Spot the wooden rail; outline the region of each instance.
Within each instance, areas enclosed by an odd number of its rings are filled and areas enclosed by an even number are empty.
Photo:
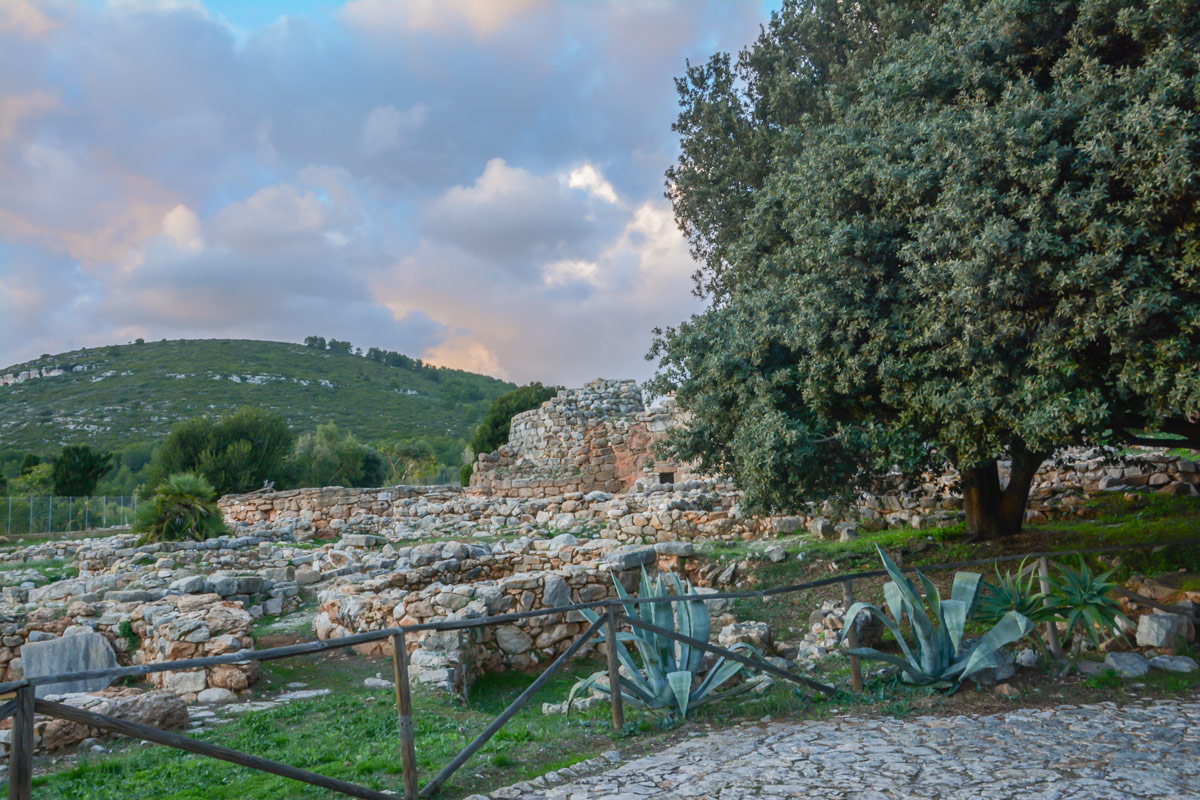
[[[648,603],[677,603],[689,595],[647,598],[614,598],[566,606],[466,620],[447,620],[383,629],[327,640],[209,657],[33,677],[0,683],[0,720],[13,715],[8,800],[32,800],[34,717],[37,713],[168,746],[318,786],[347,796],[376,800],[400,800],[400,796],[382,792],[156,728],[93,713],[59,703],[35,699],[35,687],[98,678],[117,678],[230,664],[272,660],[344,648],[389,639],[392,646],[403,774],[403,800],[433,794],[527,703],[584,646],[603,631],[606,639],[613,728],[619,732],[625,723],[616,643],[618,623],[643,629],[828,694],[838,691],[832,687],[758,659],[648,623],[624,613],[626,606]],[[475,739],[423,787],[419,788],[406,646],[408,634],[426,631],[469,631],[475,629],[586,609],[596,610],[600,615],[572,644]],[[1041,573],[1047,557],[1097,554],[1150,548],[1200,545],[1200,537],[1161,543],[1147,543],[1017,555],[919,567],[927,573],[1038,558]],[[853,581],[886,576],[885,570],[870,570],[758,591],[713,593],[699,596],[700,600],[754,599],[841,584],[845,601],[853,601]],[[1188,615],[1190,611],[1120,589],[1120,593],[1152,607]],[[853,687],[858,692],[862,680],[856,657],[852,659]]]

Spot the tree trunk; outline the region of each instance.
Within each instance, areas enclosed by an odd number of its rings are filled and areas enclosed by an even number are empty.
[[[1002,488],[996,459],[963,469],[961,476],[967,532],[973,538],[989,540],[1005,538],[1016,535],[1022,528],[1032,481],[1045,456],[1029,452],[1020,441],[1009,447],[1012,457],[1012,467],[1008,485]]]

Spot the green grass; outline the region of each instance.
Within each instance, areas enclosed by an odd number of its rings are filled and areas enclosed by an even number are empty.
[[[0,374],[44,366],[94,365],[94,369],[0,387],[0,447],[50,454],[66,442],[83,440],[106,449],[158,441],[176,420],[203,414],[219,414],[246,404],[280,411],[298,431],[312,430],[320,423],[333,422],[368,441],[414,436],[447,436],[465,441],[494,398],[514,385],[464,371],[391,367],[362,357],[319,351],[297,344],[246,340],[176,340],[78,350],[0,369]],[[231,382],[229,375],[278,377],[260,384]],[[84,433],[83,425],[97,426],[97,432]],[[332,382],[332,388],[319,385],[321,380]]]
[[[53,582],[67,578],[73,578],[78,576],[78,568],[73,563],[61,558],[42,560],[0,563],[0,584],[4,584],[3,573],[28,570],[35,570],[45,576],[48,582]]]

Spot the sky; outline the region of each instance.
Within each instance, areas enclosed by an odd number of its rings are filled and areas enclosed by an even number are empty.
[[[760,0],[307,0],[109,0],[105,2],[0,0],[0,366],[85,346],[167,338],[250,338],[293,341],[315,334],[398,351],[438,364],[514,380],[579,385],[595,377],[648,378],[654,366],[644,360],[655,327],[677,324],[703,307],[691,293],[694,266],[664,194],[664,173],[678,154],[674,79],[692,62],[751,43],[774,4]]]

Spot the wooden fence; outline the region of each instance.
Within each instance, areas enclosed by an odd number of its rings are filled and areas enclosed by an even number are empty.
[[[870,570],[763,590],[649,598],[612,599],[475,619],[430,622],[281,647],[208,657],[35,677],[0,683],[0,719],[14,717],[9,756],[8,800],[32,800],[35,713],[214,758],[321,787],[343,795],[371,800],[413,800],[436,793],[444,783],[518,712],[580,650],[603,631],[606,638],[614,731],[623,728],[623,704],[616,643],[618,625],[641,629],[741,663],[805,687],[833,695],[838,689],[756,658],[666,629],[625,613],[628,606],[686,600],[728,600],[761,598],[841,584],[845,600],[853,602],[853,582],[887,575],[884,570]],[[266,661],[344,648],[389,639],[392,646],[402,765],[403,795],[383,792],[160,729],[94,713],[35,697],[36,686],[99,678],[119,678],[253,661]],[[561,654],[485,729],[424,786],[419,788],[405,637],[423,631],[465,631],[561,613],[592,609],[600,616]],[[1035,560],[1044,575],[1047,557],[1096,554],[1157,547],[1200,546],[1200,537],[1176,541],[1027,554],[919,567],[927,573],[1016,561]],[[1123,589],[1117,591],[1145,605],[1177,613],[1190,612]],[[862,690],[862,677],[857,657],[850,657],[853,690]],[[852,629],[846,633],[849,644],[855,646]]]

